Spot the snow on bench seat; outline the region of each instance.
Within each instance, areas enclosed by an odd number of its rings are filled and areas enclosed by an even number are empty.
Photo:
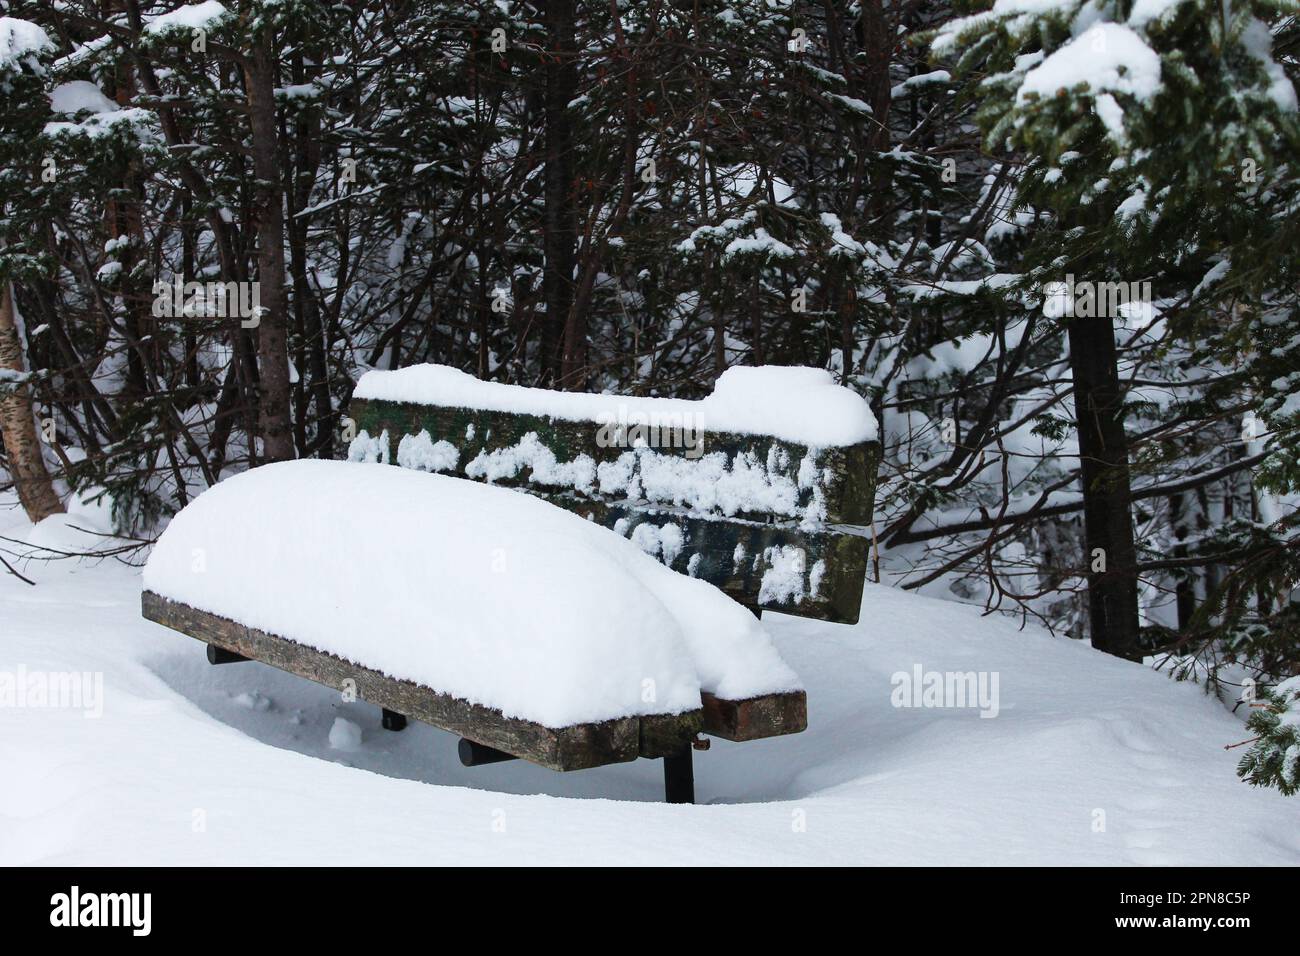
[[[699,714],[705,700],[738,702],[775,695],[803,696],[799,684],[753,615],[704,582],[673,573],[629,542],[573,514],[526,495],[455,479],[385,466],[311,460],[268,465],[225,480],[198,497],[176,516],[158,541],[144,570],[146,615],[177,627],[187,616],[219,631],[222,621],[301,645],[375,673],[464,702],[466,714],[486,710],[550,729],[645,716]]]

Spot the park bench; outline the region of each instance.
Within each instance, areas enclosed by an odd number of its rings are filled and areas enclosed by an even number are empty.
[[[441,366],[426,366],[364,376],[348,410],[351,461],[379,463],[505,487],[534,496],[626,537],[674,571],[709,582],[759,617],[765,610],[839,623],[857,623],[870,548],[870,526],[879,445],[865,428],[811,428],[813,441],[797,441],[799,429],[787,423],[763,435],[764,409],[717,403],[579,395],[483,383]],[[730,700],[702,691],[699,709],[554,727],[504,714],[305,645],[288,634],[269,633],[145,589],[143,616],[205,642],[213,664],[255,659],[336,688],[351,680],[358,697],[382,707],[384,728],[400,731],[410,717],[460,735],[459,757],[467,767],[519,758],[556,770],[583,769],[646,757],[663,759],[668,802],[693,802],[692,750],[707,747],[700,734],[741,742],[803,731],[807,724],[806,694],[800,689]],[[842,403],[846,390],[824,393]]]

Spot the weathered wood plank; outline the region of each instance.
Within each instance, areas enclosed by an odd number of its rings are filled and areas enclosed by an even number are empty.
[[[644,716],[640,718],[640,755],[649,758],[657,758],[680,753],[704,728],[703,711],[691,711],[680,715]]]
[[[471,703],[411,682],[394,678],[320,650],[240,624],[144,590],[142,594],[142,616],[194,638],[339,690],[353,680],[358,698],[560,772],[634,760],[641,755],[641,721],[635,717],[551,729],[535,722],[506,717],[498,710]],[[698,712],[674,718],[688,741],[703,722]]]
[[[726,700],[707,693],[702,695],[704,728],[706,734],[734,741],[746,741],[802,732],[807,728],[807,699],[804,690],[780,694],[768,695],[742,700]]]

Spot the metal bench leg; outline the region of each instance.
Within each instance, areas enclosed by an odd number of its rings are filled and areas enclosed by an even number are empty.
[[[383,707],[382,712],[381,724],[383,729],[396,732],[404,729],[407,725],[407,718],[401,714]]]
[[[695,803],[692,747],[689,745],[676,755],[663,757],[665,793],[665,802],[672,804],[691,804]]]
[[[458,756],[463,766],[472,767],[518,759],[516,756],[467,739],[463,738],[458,742]]]
[[[213,644],[209,643],[206,647],[206,653],[208,662],[212,665],[226,664],[247,661],[248,658]]]

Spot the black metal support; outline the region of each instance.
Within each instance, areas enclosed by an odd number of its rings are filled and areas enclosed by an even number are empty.
[[[248,658],[213,644],[209,643],[206,647],[206,653],[208,661],[211,665],[215,665],[233,663],[247,661]]]
[[[470,767],[483,765],[518,759],[515,755],[509,754],[467,739],[462,738],[458,745],[458,755],[463,766]]]
[[[407,719],[405,715],[399,713],[382,707],[382,713],[381,724],[383,729],[391,731],[399,731],[404,730],[407,725]]]
[[[663,762],[665,793],[665,802],[672,804],[691,804],[695,803],[693,764],[693,747],[687,746],[677,755],[664,757]]]

